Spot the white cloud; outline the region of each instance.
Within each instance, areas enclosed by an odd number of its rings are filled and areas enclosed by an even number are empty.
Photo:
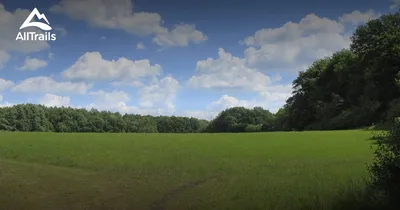
[[[7,51],[14,51],[27,53],[40,51],[49,47],[48,43],[44,41],[27,42],[19,40],[17,42],[15,39],[19,31],[19,26],[23,23],[30,13],[30,10],[22,9],[18,9],[13,12],[10,12],[5,9],[4,5],[0,3],[0,50]],[[30,27],[26,29],[21,30],[21,31],[43,32],[38,29]]]
[[[136,106],[126,105],[130,100],[130,98],[126,92],[122,91],[118,91],[106,92],[102,90],[97,91],[88,93],[94,98],[94,102],[83,107],[87,109],[95,108],[99,110],[104,110],[118,112],[122,114],[128,113],[129,114],[140,114],[161,115],[166,115],[171,114],[171,112],[159,107],[150,107],[140,108]]]
[[[220,48],[218,53],[219,55],[218,59],[209,58],[205,60],[199,61],[198,60],[196,68],[197,72],[197,75],[191,77],[188,82],[188,85],[193,88],[237,88],[258,91],[262,90],[271,82],[270,78],[262,73],[255,70],[247,66],[245,60],[237,57],[232,56],[232,54],[225,52],[224,49]]]
[[[103,110],[107,111],[118,112],[122,114],[133,114],[148,115],[157,116],[161,115],[165,116],[172,115],[174,110],[170,110],[162,108],[140,108],[136,106],[127,105],[127,103],[125,102],[117,102],[105,104],[100,102],[98,103],[93,103],[88,105],[82,106],[74,106],[77,108],[84,108],[88,110],[92,108],[94,108],[98,110]]]
[[[47,61],[35,58],[26,57],[24,65],[21,68],[20,66],[20,70],[28,70],[32,71],[37,70],[37,69],[46,67],[48,65]]]
[[[247,37],[243,42],[247,45],[257,46],[261,46],[264,44],[281,42],[292,41],[302,36],[315,33],[340,33],[344,31],[344,26],[337,22],[333,20],[326,18],[321,18],[314,14],[310,14],[305,17],[298,23],[288,22],[279,28],[272,28],[262,29],[258,31],[252,36]]]
[[[14,86],[14,82],[0,78],[0,92],[5,90]]]
[[[55,31],[62,36],[66,36],[68,32],[65,28],[61,27],[58,27],[54,28]]]
[[[3,98],[2,94],[1,96],[0,94],[0,102],[2,102]]]
[[[251,102],[244,100],[240,100],[234,97],[226,95],[223,95],[220,99],[216,101],[212,101],[208,106],[207,108],[218,112],[229,108],[236,107],[244,107],[248,108],[254,106]]]
[[[262,70],[273,71],[296,71],[303,70],[317,59],[332,55],[335,52],[344,48],[348,48],[351,42],[349,35],[350,34],[345,27],[344,23],[350,23],[354,25],[360,24],[368,20],[380,16],[372,10],[364,12],[357,11],[341,16],[339,21],[333,20],[327,18],[319,17],[314,14],[309,14],[297,23],[289,22],[278,28],[268,28],[259,30],[255,34],[244,39],[241,43],[249,46],[245,51],[245,56],[247,64],[252,67]]]
[[[66,107],[70,106],[70,98],[68,97],[59,96],[54,94],[46,94],[41,98],[39,99],[39,103],[45,106],[52,107],[60,107],[64,106]]]
[[[141,82],[139,81],[138,81],[134,81],[130,84],[135,87],[141,87],[145,85]]]
[[[338,19],[343,23],[349,23],[354,25],[358,25],[363,24],[369,21],[370,20],[378,18],[381,15],[374,12],[376,11],[372,10],[369,10],[363,13],[358,10],[356,10],[351,13],[347,14],[345,14]]]
[[[98,81],[105,80],[111,81],[114,80],[131,80],[143,77],[154,77],[161,74],[162,68],[159,64],[151,65],[149,60],[139,60],[133,61],[123,57],[116,60],[104,60],[99,52],[87,52],[77,60],[75,64],[74,64],[62,73],[63,77],[69,79],[81,79]]]
[[[195,25],[182,24],[175,26],[175,27],[172,31],[168,31],[167,29],[162,30],[162,32],[158,33],[156,37],[152,41],[161,46],[167,46],[165,47],[174,46],[188,46],[190,42],[197,44],[207,40],[208,39],[206,35],[205,35],[200,31],[196,30]]]
[[[146,49],[146,48],[142,42],[138,42],[140,43],[137,43],[137,45],[136,49],[140,50],[145,49]]]
[[[158,81],[154,85],[144,86],[139,90],[139,98],[141,107],[151,108],[160,107],[165,107],[169,110],[173,110],[175,106],[174,105],[174,100],[178,91],[180,87],[179,82],[173,78],[168,76]]]
[[[170,30],[162,26],[163,21],[160,15],[156,13],[144,12],[133,12],[133,8],[134,6],[131,0],[63,0],[58,4],[49,9],[54,12],[64,14],[73,19],[85,21],[92,26],[103,28],[124,30],[129,33],[141,36],[150,35],[157,35],[153,42],[163,46],[187,46],[188,42],[198,43],[206,37],[202,33],[190,25],[177,25],[174,29]]]
[[[133,5],[131,0],[82,0],[78,1],[74,0],[63,0],[58,4],[49,9],[54,12],[64,14],[73,19],[80,20],[84,20],[92,26],[113,29],[122,29],[130,33],[140,35],[146,35],[153,34],[160,30],[161,18],[159,14],[155,13],[141,12],[133,13]]]
[[[260,96],[261,96],[263,100],[270,102],[274,102],[278,101],[283,102],[288,98],[290,97],[293,90],[292,91],[292,86],[291,84],[289,85],[278,85],[270,86],[264,91],[260,92]]]
[[[100,91],[90,92],[89,91],[89,95],[94,97],[95,99],[95,103],[105,105],[117,103],[122,102],[126,102],[130,100],[128,94],[123,91],[118,91],[106,92],[102,90],[98,90]]]
[[[90,88],[91,90],[92,85],[81,82],[77,83],[71,82],[58,82],[53,79],[49,77],[45,77],[41,76],[42,77],[37,77],[29,78],[20,82],[20,83],[13,87],[12,91],[16,92],[35,93],[48,93],[53,94],[62,93],[66,93],[85,94]]]
[[[390,7],[391,9],[395,9],[400,7],[400,0],[391,0],[391,4],[392,3]]]
[[[27,42],[19,40],[15,40],[16,36],[19,31],[19,27],[29,15],[31,11],[24,9],[17,9],[13,12],[7,11],[2,3],[0,3],[0,65],[0,69],[2,69],[6,63],[10,60],[10,56],[9,52],[15,51],[16,52],[30,53],[31,52],[37,52],[47,48],[50,46],[44,41]],[[30,28],[21,30],[21,32],[27,31],[38,32],[42,32],[38,29],[34,28]]]
[[[202,110],[197,110],[193,111],[191,110],[187,110],[187,111],[182,112],[183,116],[189,117],[193,117],[198,119],[211,120],[215,118],[218,114],[218,112]]]
[[[203,110],[191,110],[185,111],[184,110],[183,115],[189,117],[193,117],[202,119],[211,120],[215,118],[220,112],[226,109],[234,107],[241,107],[252,108],[258,105],[255,103],[257,102],[253,101],[240,100],[234,97],[226,95],[222,95],[218,100],[214,101],[213,101]]]
[[[274,113],[278,111],[286,102],[286,100],[290,97],[293,90],[291,84],[287,85],[276,85],[270,86],[264,91],[260,92],[261,102],[261,106],[269,110]]]
[[[204,110],[188,110],[183,112],[184,116],[200,118],[201,119],[211,120],[217,116],[220,112],[226,109],[234,107],[243,107],[247,108],[262,107],[274,113],[275,113],[285,104],[286,100],[290,97],[292,90],[292,85],[275,85],[273,86],[268,86],[265,91],[260,92],[260,96],[258,99],[246,100],[241,100],[237,98],[232,96],[226,95],[221,96],[218,100],[213,101],[206,106]]]
[[[126,92],[122,91],[116,91],[116,90],[109,92],[101,90],[89,92],[88,95],[92,97],[92,102],[89,104],[74,105],[70,103],[70,97],[66,96],[64,97],[52,94],[47,94],[40,99],[40,103],[47,106],[67,106],[81,109],[81,108],[89,110],[93,108],[102,111],[107,111],[118,112],[122,114],[128,113],[129,114],[151,115],[155,116],[160,115],[172,115],[174,112],[174,110],[169,110],[165,108],[161,107],[140,107],[126,104],[131,100],[129,96]]]
[[[134,81],[117,81],[111,82],[111,85],[116,87],[125,86],[141,87],[145,85],[140,81],[136,80]]]

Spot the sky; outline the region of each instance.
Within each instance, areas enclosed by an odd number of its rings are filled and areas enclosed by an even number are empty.
[[[259,106],[274,112],[284,105],[292,90],[291,82],[315,60],[331,55],[335,52],[349,47],[351,35],[357,27],[372,19],[399,9],[400,0],[356,0],[346,1],[310,0],[300,1],[294,0],[278,1],[256,0],[206,0],[198,1],[168,0],[57,0],[26,1],[20,0],[0,0],[0,107],[24,103],[42,104],[46,106],[68,106],[77,108],[96,109],[123,113],[195,117],[209,120],[228,107],[241,106],[249,108]],[[19,29],[35,7],[47,18],[51,31],[44,31],[34,26]],[[19,32],[51,33],[56,35],[56,40],[43,41],[15,40]],[[36,18],[32,20],[46,23],[44,19]]]

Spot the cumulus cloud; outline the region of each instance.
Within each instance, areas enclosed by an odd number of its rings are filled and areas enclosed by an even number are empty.
[[[351,13],[347,14],[345,14],[338,19],[343,23],[349,23],[354,25],[358,25],[363,24],[369,21],[370,20],[378,18],[380,15],[381,14],[377,14],[374,10],[369,10],[363,13],[358,10],[356,10]]]
[[[101,91],[91,92],[88,94],[94,97],[94,103],[88,106],[103,110],[110,110],[117,111],[121,113],[140,114],[163,115],[173,115],[175,106],[174,101],[180,86],[179,82],[171,76],[167,76],[159,80],[156,78],[148,84],[144,84],[137,80],[128,82],[118,81],[112,83],[113,86],[120,86],[125,85],[132,86],[139,88],[137,93],[138,95],[138,105],[136,106],[128,105],[130,98],[128,94],[123,91],[117,91],[107,92]]]
[[[26,53],[37,52],[48,48],[50,46],[44,41],[26,42],[19,40],[15,40],[16,37],[19,31],[19,27],[29,15],[31,11],[24,9],[17,9],[12,12],[6,10],[4,4],[0,3],[0,57],[0,69],[2,69],[6,63],[10,60],[10,52],[21,52]],[[42,33],[39,29],[35,28],[28,28],[20,31],[22,32],[29,31]]]
[[[293,90],[291,84],[287,85],[278,85],[270,86],[264,91],[260,92],[260,95],[263,100],[269,102],[277,102],[275,101],[283,102],[288,98],[290,97]]]
[[[37,69],[46,67],[48,65],[47,61],[35,58],[33,58],[27,57],[25,60],[24,65],[20,67],[20,70],[27,70],[32,71],[37,70]]]
[[[133,105],[128,105],[128,103],[131,99],[127,93],[123,91],[116,91],[116,90],[108,92],[103,90],[99,90],[95,91],[92,91],[88,93],[93,102],[86,104],[75,105],[77,104],[71,104],[71,96],[62,96],[48,93],[39,99],[39,104],[51,107],[59,107],[63,106],[89,110],[94,108],[100,111],[107,111],[118,112],[122,114],[130,114],[151,115],[155,116],[160,115],[172,115],[174,112],[174,110],[169,110],[163,107],[141,107]],[[9,106],[13,105],[7,102],[6,104],[0,104],[0,106]]]
[[[206,37],[201,32],[188,25],[179,25],[170,30],[162,26],[163,21],[160,15],[156,13],[144,12],[134,12],[133,9],[134,6],[131,0],[63,0],[49,10],[54,12],[64,14],[73,19],[79,20],[83,20],[92,26],[103,28],[124,30],[129,33],[141,36],[152,35],[157,35],[153,42],[163,46],[187,46],[188,42],[199,43],[200,39],[204,39]],[[87,8],[92,8],[88,10]]]
[[[154,77],[162,73],[162,68],[159,64],[151,65],[150,61],[146,59],[133,61],[123,57],[116,60],[104,60],[99,52],[87,52],[77,60],[75,64],[74,64],[63,72],[62,73],[63,77],[69,79],[79,79],[95,81],[99,81],[106,80],[110,81],[115,80],[131,80],[143,77]]]
[[[258,31],[252,36],[247,37],[244,41],[245,45],[259,46],[270,43],[291,41],[303,36],[308,35],[315,33],[340,33],[344,31],[344,27],[339,23],[333,20],[326,18],[321,18],[314,14],[310,14],[305,17],[298,23],[289,22],[285,24],[279,28],[272,28],[262,29]]]
[[[197,44],[207,40],[208,39],[206,35],[205,35],[200,31],[196,30],[195,25],[181,24],[176,26],[173,30],[169,31],[166,29],[161,30],[152,41],[161,46],[188,46],[190,42]]]
[[[339,21],[329,19],[312,14],[307,15],[297,23],[289,22],[278,28],[269,28],[258,30],[255,34],[244,39],[241,42],[249,47],[245,50],[245,58],[248,65],[261,70],[270,71],[296,71],[303,70],[317,59],[332,55],[335,52],[344,48],[348,48],[351,43],[349,33],[345,27],[344,23],[349,23],[353,25],[364,23],[370,19],[380,16],[371,9],[365,12],[355,11],[349,14],[345,14],[339,18]]]
[[[76,108],[83,108],[89,110],[93,108],[94,108],[101,111],[107,111],[118,112],[122,114],[134,114],[145,115],[160,116],[158,115],[169,116],[174,114],[173,110],[170,110],[162,108],[145,108],[132,105],[129,105],[125,102],[119,102],[115,101],[114,103],[103,103],[99,101],[97,101],[97,102],[82,106],[73,106]]]
[[[254,106],[254,103],[244,100],[240,100],[234,97],[226,95],[223,95],[221,98],[215,101],[213,101],[209,104],[207,108],[216,111],[221,111],[229,108],[236,107],[246,107],[246,108]]]
[[[104,28],[117,29],[122,29],[130,33],[140,35],[147,35],[155,33],[162,28],[160,26],[162,20],[160,15],[156,13],[140,12],[133,13],[133,5],[131,0],[63,0],[49,10],[53,12],[64,14],[73,19],[80,20],[84,20],[92,26]]]
[[[27,53],[40,51],[49,47],[48,43],[44,41],[27,42],[19,40],[15,40],[16,36],[19,31],[19,27],[25,20],[31,12],[30,10],[22,9],[17,9],[13,12],[7,11],[2,3],[0,3],[0,51],[14,51]],[[20,32],[29,31],[41,33],[42,31],[34,27],[24,29]]]
[[[227,95],[223,95],[217,100],[213,101],[209,104],[208,104],[204,110],[188,110],[183,112],[183,115],[189,117],[193,117],[202,119],[211,120],[217,116],[220,112],[226,109],[234,107],[241,107],[252,108],[258,105],[255,101],[240,100],[234,97]]]
[[[225,49],[220,48],[218,53],[220,57],[216,59],[210,58],[197,62],[196,71],[197,69],[197,75],[191,77],[188,82],[189,87],[196,88],[233,88],[246,89],[258,91],[264,89],[271,81],[269,77],[260,72],[248,67],[245,60],[237,57],[232,56],[232,54],[225,52]]]
[[[203,110],[186,110],[182,112],[182,116],[189,117],[197,118],[198,119],[211,120],[215,118],[218,114],[218,112],[209,111]]]
[[[260,92],[260,99],[242,100],[232,96],[226,95],[221,96],[218,100],[213,101],[206,106],[204,110],[188,110],[183,112],[184,116],[200,118],[201,119],[211,120],[215,118],[220,112],[226,109],[234,107],[243,107],[247,108],[262,107],[274,113],[278,111],[285,103],[286,99],[291,96],[292,89],[291,85],[279,85],[275,86],[270,86],[266,91]]]
[[[161,80],[155,84],[143,87],[139,92],[139,106],[132,105],[128,105],[128,103],[131,99],[127,93],[123,91],[116,91],[106,92],[102,90],[97,91],[88,93],[94,98],[93,103],[82,107],[88,109],[95,108],[99,110],[106,110],[118,112],[122,114],[128,113],[129,114],[156,115],[171,115],[174,113],[174,109],[173,101],[175,97],[177,88],[176,86],[177,81],[170,77],[166,77]]]
[[[59,96],[54,94],[46,94],[41,98],[39,99],[39,103],[45,106],[52,107],[60,107],[64,106],[66,107],[70,106],[70,98],[68,97]]]
[[[89,95],[94,97],[95,98],[95,102],[99,104],[110,104],[122,102],[126,102],[130,100],[128,94],[123,91],[118,91],[106,92],[102,90],[98,90],[100,91],[89,92]]]
[[[85,94],[92,86],[91,84],[87,84],[83,82],[76,83],[72,82],[58,82],[53,79],[49,77],[39,76],[41,77],[34,77],[26,79],[22,81],[11,89],[13,92],[36,93],[48,93],[53,94],[62,93],[66,93]]]
[[[151,108],[160,107],[165,107],[170,110],[173,110],[175,106],[173,102],[180,87],[179,82],[175,79],[169,76],[162,79],[154,84],[147,86],[143,86],[139,91],[139,98],[141,107]]]
[[[0,78],[0,92],[12,87],[15,85],[14,82],[13,82],[9,80],[7,80]]]

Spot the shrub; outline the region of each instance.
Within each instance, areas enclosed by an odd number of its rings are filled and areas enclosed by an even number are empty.
[[[375,136],[377,143],[377,147],[374,153],[374,159],[373,164],[369,166],[369,170],[372,175],[372,181],[373,187],[377,189],[381,193],[382,193],[387,200],[385,202],[395,206],[399,206],[400,202],[398,199],[398,195],[400,194],[400,118],[396,118],[391,128],[387,131],[379,134]]]

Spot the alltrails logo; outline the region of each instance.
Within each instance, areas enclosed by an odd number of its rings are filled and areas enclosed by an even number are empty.
[[[40,14],[36,7],[33,10],[21,26],[19,30],[29,27],[35,27],[39,28],[44,31],[49,31],[47,32],[42,33],[30,32],[19,32],[17,35],[16,40],[29,41],[37,41],[35,40],[44,41],[55,41],[56,39],[56,34],[51,34],[53,33],[49,32],[52,28],[49,22],[44,14]],[[39,20],[43,20],[47,22],[47,24],[42,22],[36,22],[32,21],[35,17]]]

